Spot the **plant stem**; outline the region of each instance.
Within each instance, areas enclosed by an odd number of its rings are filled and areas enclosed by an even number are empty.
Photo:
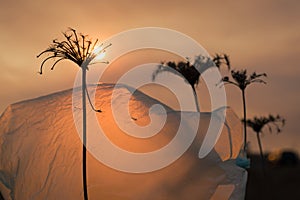
[[[86,147],[87,143],[86,130],[86,69],[83,65],[82,68],[82,106],[83,118],[82,116],[83,122],[82,130],[83,134],[82,139],[83,140],[82,159],[83,159],[82,166],[83,187],[84,191],[84,200],[88,200],[87,183],[87,173],[86,164],[87,160],[86,155],[87,154]]]
[[[265,167],[265,162],[263,152],[262,145],[259,133],[258,131],[256,134],[259,147],[261,159],[262,166],[262,170],[264,175],[266,174]]]
[[[247,149],[247,131],[246,118],[247,120],[246,116],[247,118],[246,113],[246,104],[245,93],[245,89],[242,90],[243,106],[243,113],[244,117],[243,117],[244,133],[244,153],[246,153]]]
[[[226,126],[228,133],[229,144],[230,150],[230,160],[232,157],[232,153],[233,155],[232,149],[233,147],[232,142],[231,131],[226,119],[225,118],[224,125]]]
[[[261,141],[260,138],[259,133],[255,134],[257,135],[257,139],[259,147],[261,159],[264,160],[263,152],[262,147]]]
[[[196,105],[197,112],[201,112],[200,111],[198,100],[196,91],[194,87],[192,87],[194,96],[194,100]]]

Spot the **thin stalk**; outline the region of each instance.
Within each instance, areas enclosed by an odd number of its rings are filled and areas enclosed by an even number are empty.
[[[246,112],[246,102],[245,95],[245,91],[243,88],[242,92],[243,104],[243,116],[244,114],[243,118],[244,132],[244,153],[246,153],[247,149],[247,128],[246,121],[247,117]]]
[[[261,159],[264,160],[263,151],[261,142],[260,138],[259,133],[255,134],[257,135],[257,139],[259,147]]]
[[[262,145],[259,133],[258,131],[256,134],[259,147],[261,159],[262,167],[262,169],[265,176],[266,171],[265,173],[265,162],[263,152]]]
[[[194,100],[196,105],[197,112],[201,112],[200,111],[198,100],[196,91],[194,87],[192,87],[194,96]]]
[[[82,129],[83,135],[83,147],[82,156],[83,160],[82,165],[83,186],[84,190],[84,199],[87,200],[88,200],[87,181],[87,164],[86,166],[87,158],[86,159],[87,152],[86,147],[87,143],[86,130],[86,67],[82,67],[82,97],[83,119],[83,125]]]
[[[226,126],[228,133],[229,144],[230,150],[230,160],[232,157],[232,153],[233,155],[232,148],[233,147],[232,142],[231,131],[226,119],[225,120],[224,125]]]

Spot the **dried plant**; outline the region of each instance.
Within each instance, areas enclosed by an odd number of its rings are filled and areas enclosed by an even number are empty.
[[[183,78],[191,87],[193,91],[196,107],[198,112],[200,112],[200,110],[197,96],[196,87],[198,84],[200,79],[201,73],[205,71],[207,69],[215,65],[212,59],[208,57],[199,55],[195,57],[194,65],[190,63],[189,59],[186,60],[188,61],[183,61],[177,62],[179,63],[168,61],[170,62],[162,62],[154,72],[152,76],[152,81],[154,81],[158,75],[164,72],[169,72],[179,76]]]
[[[220,69],[222,65],[226,65],[229,71],[231,68],[231,63],[229,57],[229,55],[225,54],[218,54],[216,53],[213,58],[213,61],[218,68]]]
[[[247,74],[247,70],[231,70],[231,75],[232,79],[228,76],[224,76],[221,81],[224,85],[229,84],[233,85],[237,87],[241,90],[242,94],[243,110],[243,122],[245,122],[246,116],[247,116],[246,107],[246,98],[245,91],[247,87],[253,83],[261,83],[266,84],[266,82],[261,78],[266,77],[267,77],[267,73],[262,73],[258,74],[255,72],[249,75]],[[247,132],[246,123],[244,123],[244,151],[245,153],[247,151],[246,147],[247,143]],[[226,62],[225,63],[229,68],[230,64],[229,57],[228,56],[224,58]]]
[[[56,39],[53,40],[51,45],[45,50],[40,53],[37,57],[38,58],[46,54],[46,57],[41,64],[39,73],[42,75],[44,64],[53,58],[54,62],[51,68],[52,71],[58,62],[65,60],[71,61],[81,68],[82,72],[82,103],[83,121],[82,134],[83,148],[82,155],[83,159],[82,172],[83,179],[84,199],[88,200],[87,181],[86,160],[86,146],[87,142],[86,135],[86,95],[91,106],[93,110],[97,112],[102,112],[98,109],[95,109],[91,102],[87,89],[86,84],[86,71],[88,70],[88,66],[94,63],[99,63],[97,60],[98,55],[101,59],[102,58],[106,50],[111,44],[105,46],[101,44],[97,47],[98,40],[94,41],[90,40],[87,35],[81,34],[77,34],[75,29],[70,28],[65,32],[63,33],[65,40],[60,41]],[[107,62],[99,62],[102,63],[109,63]]]
[[[59,41],[56,39],[53,40],[51,45],[45,50],[40,53],[37,57],[38,58],[43,55],[48,54],[41,64],[39,73],[42,74],[43,72],[43,67],[46,62],[51,59],[56,59],[52,65],[51,70],[53,70],[57,63],[63,60],[70,60],[76,64],[80,67],[86,67],[88,70],[88,65],[93,64],[92,62],[99,54],[103,54],[106,50],[111,44],[104,46],[103,43],[98,46],[97,47],[98,39],[94,41],[88,39],[88,35],[78,34],[75,29],[69,28],[69,30],[63,33],[65,40]],[[107,61],[102,63],[108,63]]]
[[[260,154],[263,164],[264,162],[264,157],[262,145],[260,137],[260,135],[263,131],[264,127],[267,127],[270,133],[271,131],[271,134],[274,128],[275,128],[276,133],[280,133],[282,130],[282,128],[285,124],[285,119],[279,115],[275,116],[274,116],[270,114],[268,117],[263,116],[261,117],[255,117],[252,119],[247,119],[246,121],[246,125],[252,129],[256,134],[260,152]]]

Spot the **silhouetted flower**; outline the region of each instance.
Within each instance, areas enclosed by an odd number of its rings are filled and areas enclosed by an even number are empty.
[[[84,194],[84,199],[88,200],[87,184],[86,169],[86,123],[86,95],[91,106],[93,110],[97,112],[101,112],[101,110],[96,110],[93,105],[89,96],[86,85],[86,70],[88,70],[88,65],[92,64],[92,61],[100,54],[104,53],[106,49],[111,45],[103,46],[103,44],[96,46],[98,41],[93,42],[88,39],[86,35],[80,34],[78,35],[75,29],[69,28],[69,30],[63,33],[65,40],[61,41],[54,39],[49,47],[38,55],[37,54],[38,59],[41,55],[48,54],[41,64],[39,73],[42,74],[43,72],[43,67],[46,62],[51,59],[56,59],[51,68],[52,71],[57,63],[63,60],[69,60],[75,63],[81,68],[82,72],[82,105],[83,125],[82,129],[83,139],[83,165],[82,170]],[[101,63],[107,63],[106,61]]]
[[[279,133],[281,132],[282,128],[285,124],[285,119],[279,115],[275,116],[274,116],[270,114],[268,117],[263,117],[265,116],[259,117],[255,117],[252,119],[247,119],[246,121],[246,125],[252,129],[256,134],[260,152],[261,157],[263,164],[264,162],[264,158],[262,145],[260,137],[260,135],[263,131],[263,129],[266,125],[268,128],[269,132],[273,133],[272,132],[273,128],[275,128],[276,132]]]
[[[99,53],[104,53],[111,44],[105,46],[101,45],[97,46],[98,40],[96,40],[93,42],[86,36],[82,34],[78,35],[75,29],[69,28],[69,30],[63,33],[66,40],[60,41],[56,39],[53,40],[51,45],[45,50],[40,53],[37,57],[39,58],[41,55],[48,54],[41,64],[39,73],[42,74],[43,72],[43,67],[46,62],[51,59],[57,59],[52,65],[51,69],[52,71],[57,63],[63,60],[70,60],[76,64],[80,67],[89,67],[87,66]],[[86,65],[83,65],[85,61]]]
[[[220,82],[225,84],[223,85],[230,84],[231,84],[238,87],[242,92],[243,108],[243,121],[244,123],[245,121],[247,115],[246,114],[246,105],[245,90],[247,86],[253,83],[262,83],[266,84],[266,82],[261,78],[266,77],[267,77],[266,73],[256,74],[258,73],[254,72],[250,75],[247,74],[247,70],[231,70],[231,76],[233,80],[230,79],[229,76],[224,76]],[[244,124],[244,152],[246,152],[247,136],[246,122]],[[230,62],[229,57],[224,55],[225,56],[220,59],[223,59],[224,57],[225,63],[228,67],[230,66]]]

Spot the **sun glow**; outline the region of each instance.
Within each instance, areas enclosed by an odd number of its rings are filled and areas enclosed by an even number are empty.
[[[102,43],[101,45],[97,45],[92,52],[92,53],[94,56],[93,60],[94,62],[98,62],[104,58],[106,54],[106,50],[105,49],[110,46],[111,45],[109,45],[105,47],[104,48]]]
[[[104,52],[102,52],[98,54],[97,55],[94,59],[96,61],[102,60],[105,56],[106,53]]]
[[[99,46],[96,46],[92,52],[93,52],[93,54],[97,55],[102,53],[103,49],[103,46],[101,45],[97,45]]]

